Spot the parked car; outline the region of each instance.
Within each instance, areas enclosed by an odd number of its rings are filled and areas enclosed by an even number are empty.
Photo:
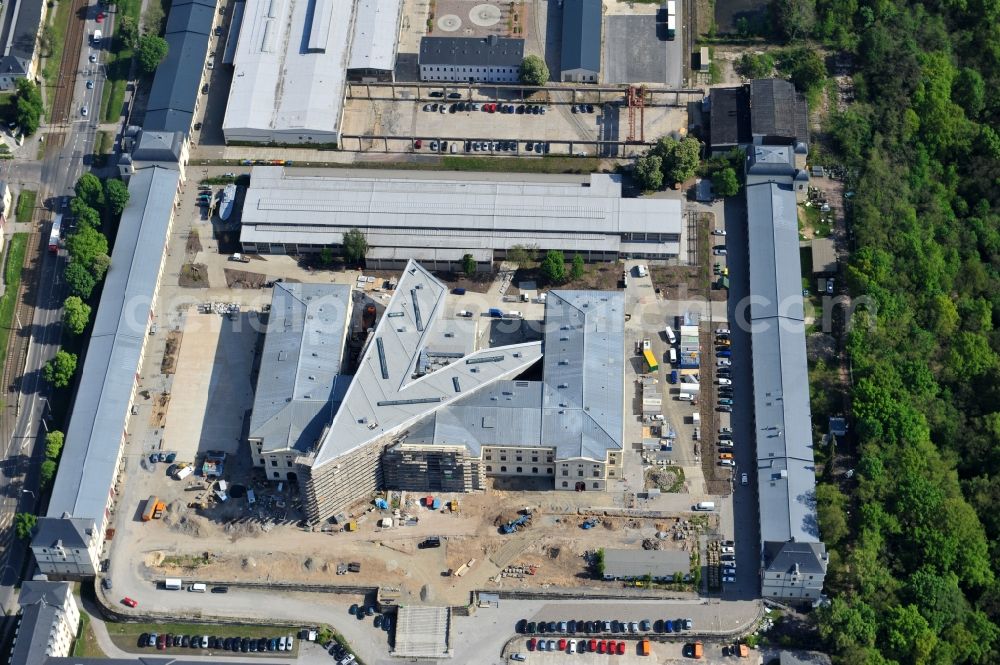
[[[730,329],[721,327],[716,329],[716,334],[730,334]]]
[[[718,403],[721,405],[727,405],[731,406],[733,404],[733,400],[731,398],[721,397],[723,398],[719,398]]]
[[[748,475],[749,474],[745,472],[741,474],[741,485],[746,486],[749,484]]]
[[[722,256],[727,255],[727,250],[724,248],[716,248],[713,250],[713,254],[718,256]]]
[[[727,234],[726,230],[722,229],[714,229],[713,228],[712,235],[721,236],[726,236]]]
[[[135,608],[138,604],[136,600],[126,596],[122,599],[121,603],[131,608]]]
[[[717,463],[721,466],[735,467],[735,463],[733,460],[729,459],[723,459]]]
[[[717,381],[720,386],[727,386],[732,385],[732,383],[731,379],[723,377],[721,377],[717,379]]]
[[[731,363],[730,359],[726,358],[721,358],[717,359],[717,366],[722,367],[730,367]]]
[[[717,412],[728,412],[726,413],[732,412],[732,406],[728,405],[723,405],[721,404],[716,407]]]
[[[166,634],[159,634],[156,639],[156,648],[159,650],[165,650],[166,646]]]
[[[736,580],[734,576],[723,576],[722,579],[723,583],[735,583]]]

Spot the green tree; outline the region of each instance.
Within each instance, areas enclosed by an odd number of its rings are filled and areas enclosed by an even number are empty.
[[[731,197],[737,195],[740,189],[740,185],[739,180],[733,168],[726,167],[715,172],[712,176],[712,182],[715,193],[721,197]]]
[[[105,195],[112,212],[116,216],[121,215],[129,200],[129,192],[127,187],[121,180],[113,178],[105,179]]]
[[[986,105],[986,86],[982,75],[975,69],[967,67],[961,69],[952,84],[951,95],[953,100],[964,109],[969,118],[975,119],[982,113]]]
[[[537,245],[525,245],[515,244],[507,252],[506,257],[507,261],[515,264],[520,268],[525,267],[537,261],[538,253],[538,249]]]
[[[477,268],[477,264],[475,258],[470,254],[465,254],[462,259],[462,269],[466,276],[471,277],[475,275]]]
[[[571,265],[570,279],[574,281],[580,280],[584,276],[585,270],[585,263],[582,255],[577,253],[573,257]]]
[[[47,460],[43,461],[40,467],[40,485],[42,489],[47,489],[50,485],[56,473],[57,465],[55,461],[48,458]]]
[[[352,229],[343,234],[342,249],[345,260],[350,264],[359,265],[363,262],[368,252],[369,248],[366,238],[360,230],[356,229]]]
[[[647,154],[638,158],[635,168],[635,176],[639,185],[643,190],[650,191],[655,191],[663,188],[663,182],[662,159],[658,154]]]
[[[43,109],[43,104],[40,91],[33,81],[26,78],[21,78],[16,81],[15,106],[15,119],[23,134],[27,136],[33,135],[38,130]]]
[[[101,218],[99,213],[92,208],[83,204],[77,216],[77,229],[83,229],[85,228],[94,229],[101,227]]]
[[[116,35],[122,46],[129,48],[134,48],[137,43],[139,33],[137,23],[135,19],[127,14],[123,13],[116,14],[116,24],[115,29]]]
[[[332,264],[334,260],[334,254],[332,249],[328,247],[323,247],[319,253],[319,260],[321,265],[328,266]]]
[[[807,92],[821,85],[825,81],[827,73],[825,64],[821,55],[812,49],[800,49],[790,63],[789,71],[790,79],[797,89],[802,92]]]
[[[599,548],[595,553],[594,562],[594,566],[595,572],[598,578],[603,578],[605,571],[605,553],[603,548]]]
[[[772,55],[768,53],[762,53],[758,54],[750,52],[745,52],[740,57],[735,67],[736,71],[742,76],[749,79],[759,79],[768,78],[773,75],[774,67],[775,63]]]
[[[663,177],[667,184],[681,183],[693,177],[700,162],[701,143],[695,137],[689,137],[679,140],[666,136],[661,138],[653,149],[653,154],[661,156]]]
[[[86,265],[93,264],[95,260],[99,256],[108,254],[108,244],[107,239],[101,232],[89,227],[81,227],[66,240],[67,251],[72,261],[76,261]]]
[[[563,252],[556,250],[549,250],[543,259],[540,268],[540,275],[550,284],[560,284],[566,281],[566,277],[565,258]]]
[[[77,361],[77,356],[73,354],[60,349],[51,360],[46,363],[43,368],[43,378],[57,388],[62,388],[68,386],[76,369]]]
[[[524,85],[541,86],[548,82],[550,75],[549,71],[545,62],[541,57],[534,55],[529,55],[523,59],[520,69],[520,80]]]
[[[141,71],[145,74],[152,74],[168,54],[169,46],[165,39],[155,35],[143,35],[138,39],[137,53],[138,61]]]
[[[29,513],[17,513],[14,519],[15,529],[17,537],[22,540],[29,540],[37,523],[37,516]]]
[[[816,21],[816,0],[772,0],[770,7],[770,12],[773,19],[772,27],[779,36],[787,42],[806,37],[811,33]]]
[[[47,434],[45,439],[46,445],[45,452],[45,456],[50,459],[57,459],[61,453],[64,443],[64,433],[58,430],[53,430]]]
[[[64,276],[73,294],[85,299],[89,298],[97,282],[97,280],[91,272],[85,265],[78,261],[70,261],[64,272]]]
[[[99,178],[91,173],[86,173],[78,179],[75,185],[75,192],[77,197],[86,205],[96,210],[102,209],[105,205],[104,188]]]
[[[74,295],[66,298],[64,302],[64,323],[71,334],[78,335],[84,331],[89,321],[91,313],[91,308],[88,304],[84,303],[80,297]]]

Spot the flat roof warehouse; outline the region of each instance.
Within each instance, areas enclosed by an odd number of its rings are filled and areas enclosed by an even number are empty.
[[[516,244],[536,244],[541,248],[569,251],[619,253],[666,258],[678,255],[682,225],[680,201],[660,198],[623,198],[620,176],[608,174],[568,177],[534,176],[530,182],[514,180],[498,174],[429,174],[383,171],[347,176],[261,165],[253,169],[243,209],[241,241],[248,252],[266,252],[273,243],[318,246],[340,245],[345,232],[356,227],[366,233],[370,247],[508,250]]]

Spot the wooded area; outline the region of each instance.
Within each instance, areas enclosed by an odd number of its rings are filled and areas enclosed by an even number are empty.
[[[833,48],[855,53],[857,103],[829,118],[829,129],[842,160],[857,173],[848,186],[855,191],[849,225],[854,246],[848,274],[852,296],[871,296],[878,312],[857,314],[847,344],[852,371],[853,417],[859,460],[853,480],[821,483],[816,492],[823,536],[832,550],[827,590],[834,602],[817,613],[820,631],[837,663],[998,663],[1000,519],[1000,331],[1000,215],[1000,137],[997,132],[1000,105],[1000,3],[996,0],[915,3],[904,0],[802,0],[782,0],[780,9],[797,19],[796,34],[804,29]]]

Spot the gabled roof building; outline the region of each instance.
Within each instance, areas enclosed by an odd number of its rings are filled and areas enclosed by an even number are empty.
[[[515,83],[519,82],[520,68],[524,55],[524,39],[502,38],[492,35],[486,38],[470,37],[421,37],[418,60],[420,81]]]
[[[15,89],[17,80],[22,78],[35,79],[40,56],[38,42],[38,38],[45,23],[48,2],[23,0],[19,2],[8,2],[3,20],[3,29],[0,35],[0,91],[10,91]]]
[[[815,505],[815,472],[800,265],[796,198],[798,189],[808,182],[803,170],[796,168],[793,145],[752,146],[747,158],[746,183],[750,291],[755,297],[751,305],[754,414],[762,567],[762,596],[787,601],[814,602],[822,593],[828,557],[818,529]]]
[[[564,82],[580,82],[597,83],[600,78],[602,47],[602,37],[603,7],[601,0],[564,0],[563,5],[562,42],[560,66],[560,80]]]
[[[294,457],[307,452],[315,446],[323,430],[330,422],[350,381],[350,376],[342,376],[343,352],[352,309],[351,286],[328,284],[279,283],[274,285],[265,341],[262,352],[248,437],[255,465],[263,469],[269,480],[295,480]]]
[[[65,582],[52,582],[45,580],[30,580],[23,583],[18,600],[20,613],[15,642],[9,660],[9,665],[44,665],[49,662],[49,658],[68,656],[79,627],[80,613],[70,584]]]

